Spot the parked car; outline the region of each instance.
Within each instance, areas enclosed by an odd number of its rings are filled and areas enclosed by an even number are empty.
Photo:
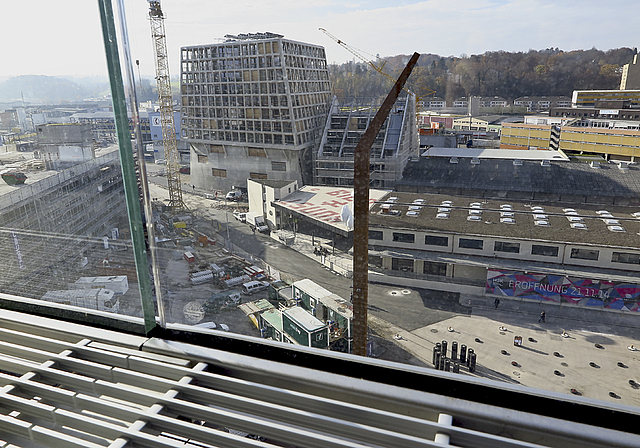
[[[235,190],[227,193],[225,199],[229,201],[240,201],[243,195],[243,193],[241,191]]]
[[[234,218],[239,221],[243,223],[246,223],[246,213],[238,211],[234,211],[233,214]]]
[[[179,170],[180,173],[183,174],[190,174],[190,167],[188,166],[181,166]]]
[[[253,281],[242,284],[242,292],[247,295],[252,295],[253,293],[261,291],[266,289],[270,286],[268,282],[258,281]]]
[[[212,321],[208,321],[210,322],[203,322],[195,325],[193,326],[208,329],[216,329],[224,331],[230,331],[229,327],[225,324],[217,324]]]
[[[155,164],[162,165],[163,165],[167,162],[166,161],[165,159],[159,159],[155,161]]]

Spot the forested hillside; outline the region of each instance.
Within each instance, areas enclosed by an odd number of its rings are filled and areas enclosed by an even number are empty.
[[[564,52],[557,48],[544,50],[512,53],[500,51],[461,57],[443,57],[432,54],[422,54],[407,84],[419,97],[433,90],[436,96],[446,99],[447,104],[460,97],[469,95],[486,96],[499,96],[511,100],[523,96],[549,96],[562,95],[571,96],[573,89],[618,89],[622,66],[630,61],[637,49],[623,48],[604,51],[595,49]],[[366,64],[349,62],[341,65],[330,65],[330,76],[334,92],[339,97],[376,97],[386,95],[393,83]],[[387,58],[384,70],[396,79],[409,57],[404,55]]]

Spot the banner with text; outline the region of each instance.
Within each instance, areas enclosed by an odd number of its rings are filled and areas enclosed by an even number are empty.
[[[519,271],[488,269],[487,275],[486,293],[493,295],[540,300],[584,306],[591,306],[630,311],[640,311],[640,284],[636,283],[617,282],[556,275],[534,273]]]

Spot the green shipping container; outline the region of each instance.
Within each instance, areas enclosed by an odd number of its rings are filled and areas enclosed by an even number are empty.
[[[283,332],[291,339],[301,345],[310,347],[321,348],[327,348],[329,345],[329,335],[328,326],[300,307],[294,307],[284,311],[282,317]]]

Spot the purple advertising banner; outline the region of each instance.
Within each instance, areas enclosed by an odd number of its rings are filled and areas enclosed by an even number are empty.
[[[546,274],[532,273],[521,271],[499,270],[488,269],[487,274],[486,293],[494,295],[539,300],[583,306],[591,306],[630,311],[640,311],[640,284],[599,280]]]

